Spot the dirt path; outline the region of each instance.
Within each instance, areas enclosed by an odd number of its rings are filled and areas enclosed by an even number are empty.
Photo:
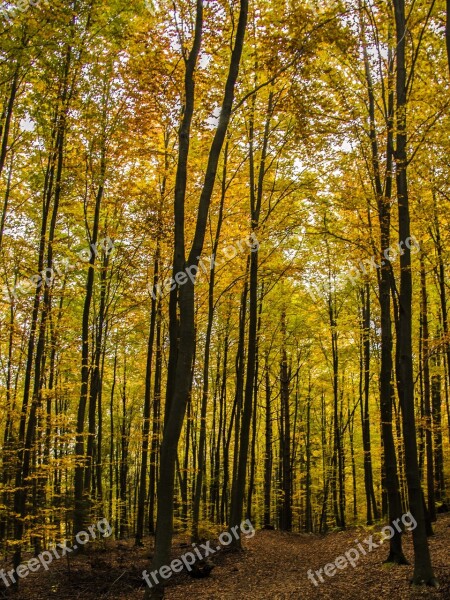
[[[266,600],[322,599],[345,600],[354,598],[360,600],[379,599],[385,597],[399,599],[432,598],[450,600],[450,518],[444,518],[436,526],[436,535],[430,540],[435,572],[441,583],[441,590],[422,589],[412,590],[408,582],[412,574],[412,567],[389,567],[381,564],[386,555],[386,546],[382,546],[361,557],[354,569],[350,564],[330,578],[322,573],[323,584],[316,575],[317,587],[307,577],[308,568],[316,571],[357,545],[354,540],[361,542],[371,534],[364,529],[331,534],[323,537],[298,534],[283,534],[279,532],[259,532],[251,539],[246,541],[246,551],[242,560],[233,555],[225,557],[223,564],[215,568],[211,577],[201,580],[191,580],[183,585],[168,589],[167,600],[184,600],[192,598],[204,600],[234,600],[257,599]],[[404,536],[405,555],[412,558],[411,533]],[[368,544],[363,544],[363,548],[368,549]]]

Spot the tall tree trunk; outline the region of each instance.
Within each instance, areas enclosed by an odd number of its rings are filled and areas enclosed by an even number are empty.
[[[283,338],[282,356],[280,366],[280,398],[281,414],[280,421],[281,425],[280,446],[281,455],[280,459],[281,473],[281,490],[282,494],[280,528],[285,531],[290,531],[292,527],[291,492],[291,444],[290,421],[290,375],[288,367],[286,347],[286,315],[283,310],[281,318],[282,322],[281,327]]]
[[[223,489],[222,496],[223,502],[228,500],[229,491],[228,490],[228,461],[230,444],[234,425],[234,452],[233,456],[232,489],[235,485],[238,469],[241,418],[242,414],[244,387],[245,365],[245,341],[247,314],[247,304],[249,285],[249,279],[250,257],[247,257],[244,285],[241,298],[239,317],[239,330],[238,345],[235,362],[236,368],[236,379],[235,396],[224,453],[225,467]],[[227,521],[228,518],[223,517],[222,521]]]
[[[247,22],[248,0],[241,0],[239,17],[219,120],[210,151],[202,190],[200,198],[193,242],[187,261],[185,261],[184,218],[184,204],[186,185],[186,165],[189,144],[184,145],[185,161],[180,164],[185,173],[177,173],[177,178],[175,194],[175,233],[174,278],[177,283],[180,315],[179,328],[179,339],[176,364],[169,365],[168,380],[171,380],[172,392],[166,408],[166,419],[161,446],[160,468],[160,476],[158,488],[158,505],[155,550],[151,570],[158,569],[169,561],[173,529],[173,498],[176,460],[178,443],[182,429],[187,401],[192,380],[192,366],[195,342],[194,283],[200,257],[203,247],[210,204],[215,182],[218,164],[229,123],[233,104],[235,87],[239,71]],[[187,63],[185,83],[185,112],[180,133],[180,142],[188,135],[194,107],[194,81],[193,77],[200,48],[201,35],[203,24],[203,0],[198,0],[194,44]],[[152,588],[148,587],[145,593],[145,598],[163,598],[165,589],[161,583]],[[176,278],[183,269],[194,275],[181,286]],[[188,99],[190,107],[188,111]]]
[[[220,474],[226,467],[223,459],[221,463],[221,446],[224,442],[226,426],[226,413],[225,409],[226,387],[226,378],[229,343],[229,333],[230,311],[227,316],[224,341],[223,346],[223,358],[218,352],[217,361],[217,387],[215,397],[215,405],[217,404],[217,400],[216,396],[218,396],[219,410],[218,424],[213,430],[218,434],[214,436],[216,441],[212,445],[210,499],[210,518],[212,522],[220,523]],[[220,368],[222,363],[222,373]]]
[[[162,374],[162,361],[163,357],[162,352],[162,311],[161,300],[159,298],[157,308],[156,337],[155,370],[154,383],[153,405],[152,410],[152,424],[151,447],[150,459],[149,482],[149,534],[155,534],[155,510],[156,488],[158,469],[158,460],[159,456],[158,452],[161,429],[161,396]]]
[[[436,196],[433,190],[434,226],[434,232],[430,229],[431,234],[434,240],[436,250],[437,258],[436,276],[438,281],[441,312],[443,333],[445,384],[445,397],[447,409],[449,438],[450,436],[450,415],[448,399],[448,395],[450,386],[450,347],[448,321],[448,315],[446,295],[446,278],[444,261],[443,256],[443,250],[439,218],[437,207]]]
[[[269,368],[269,361],[268,354],[266,354],[265,367],[265,389],[266,395],[265,418],[265,446],[264,469],[264,528],[272,528],[271,515],[271,498],[272,476],[273,455],[272,440],[272,422],[271,399],[271,388]]]
[[[254,403],[252,415],[251,438],[250,463],[250,469],[248,490],[247,497],[247,518],[252,520],[252,500],[253,496],[256,471],[257,466],[256,461],[257,429],[257,417],[258,413],[257,409],[259,382],[259,342],[261,326],[261,317],[263,305],[264,289],[264,283],[261,287],[258,318],[256,343],[255,362],[254,391]]]
[[[229,321],[231,314],[231,309],[228,315],[223,364],[222,373],[222,382],[220,394],[220,408],[222,416],[222,441],[223,449],[222,453],[223,477],[223,485],[221,497],[219,501],[219,491],[217,500],[218,520],[223,525],[226,521],[226,517],[228,510],[227,497],[229,476],[229,445],[231,438],[231,424],[233,421],[233,414],[231,415],[230,424],[230,429],[227,436],[227,406],[226,402],[227,398],[228,370],[229,338]],[[219,482],[218,466],[216,470],[217,485],[219,490]],[[216,466],[218,463],[218,459],[220,456],[219,449],[216,458]]]
[[[151,389],[152,377],[153,355],[157,313],[157,298],[156,295],[152,297],[151,308],[150,325],[147,346],[147,353],[144,402],[142,436],[141,463],[140,468],[138,502],[135,541],[135,546],[142,546],[142,540],[144,533],[145,503],[147,496],[147,477],[148,455],[150,428],[151,402]],[[159,239],[158,237],[154,263],[153,289],[156,290],[159,280]]]
[[[406,21],[404,0],[393,0],[396,28],[397,47],[396,56],[397,71],[396,76],[396,150],[395,154],[399,228],[399,240],[405,243],[405,249],[400,259],[399,332],[400,336],[398,341],[400,357],[399,374],[401,385],[401,393],[400,397],[404,439],[406,474],[410,508],[417,525],[413,531],[414,558],[415,556],[413,582],[417,584],[425,583],[432,585],[436,583],[433,572],[426,532],[424,509],[418,464],[416,429],[414,410],[414,391],[412,345],[412,290],[411,251],[406,242],[411,239],[407,171],[407,124],[406,120],[407,100],[406,49]]]
[[[90,382],[87,387],[89,391],[88,416],[88,430],[86,454],[86,466],[84,476],[84,486],[85,494],[89,497],[91,505],[94,497],[93,479],[95,464],[95,452],[96,424],[97,407],[101,384],[100,375],[100,364],[102,348],[104,309],[104,296],[105,288],[101,280],[101,293],[97,335],[94,336],[94,345],[92,363],[89,367],[90,375]],[[92,234],[87,238],[91,238],[92,266],[88,268],[94,272],[91,283],[93,289],[95,275],[94,266],[98,250],[97,243],[99,232],[99,221],[101,204],[104,192],[104,184],[106,167],[105,142],[103,142],[101,153],[100,176],[100,181],[95,203],[94,220]],[[102,264],[101,271],[101,278],[104,277]]]
[[[117,375],[117,344],[116,344],[114,356],[113,373],[110,397],[110,431],[109,466],[109,504],[110,524],[113,525],[115,519],[113,507],[114,489],[114,462],[115,450],[114,437],[115,433],[114,422],[114,398]]]
[[[127,492],[128,488],[128,472],[129,468],[128,453],[131,425],[128,421],[127,408],[127,367],[125,358],[124,367],[124,377],[121,397],[122,403],[122,408],[120,444],[119,477],[119,487],[118,492],[119,508],[118,513],[119,517],[118,522],[118,535],[119,539],[127,538],[129,529],[129,512],[127,508],[127,504],[128,496]]]
[[[19,80],[20,64],[17,60],[12,77],[8,100],[7,100],[4,112],[0,121],[1,126],[0,131],[1,142],[0,147],[0,176],[2,174],[9,148],[8,149],[9,135],[15,102],[19,85]],[[1,219],[0,236],[0,247],[2,238],[7,206],[4,206]]]
[[[255,362],[257,346],[258,296],[258,248],[252,248],[250,259],[249,292],[249,318],[246,379],[243,408],[236,479],[233,483],[229,523],[231,527],[240,525],[243,518],[243,507],[247,469],[248,451],[252,413],[255,373]],[[253,124],[254,110],[251,116],[249,149],[250,163],[250,206],[252,235],[257,231],[259,224],[263,194],[263,187],[266,170],[266,162],[270,125],[273,109],[273,93],[270,91],[263,138],[257,183],[255,185],[255,177],[253,143]],[[239,538],[232,541],[233,546],[238,548],[242,546]]]
[[[353,502],[353,513],[354,521],[357,522],[358,515],[357,504],[357,496],[356,473],[356,465],[354,447],[354,412],[350,411],[350,406],[348,406],[348,424],[350,447],[350,452],[352,471],[352,480]]]
[[[386,145],[386,163],[384,185],[382,180],[375,112],[376,103],[368,53],[365,40],[364,19],[364,12],[360,11],[363,48],[369,111],[369,132],[371,147],[372,174],[377,203],[380,232],[380,261],[381,267],[378,272],[381,336],[380,397],[381,428],[383,447],[383,471],[388,503],[389,523],[402,516],[402,512],[397,460],[393,430],[393,401],[394,397],[393,376],[393,349],[391,307],[391,277],[390,262],[384,259],[390,247],[391,201],[392,191],[394,108],[394,63],[392,46],[390,20],[388,24],[388,61],[386,114],[384,115],[387,124]],[[395,531],[390,540],[390,549],[386,562],[393,562],[399,564],[407,564],[402,548],[401,532]]]
[[[306,401],[306,421],[305,444],[306,459],[305,480],[305,533],[312,533],[314,529],[313,525],[312,506],[312,501],[311,494],[312,496],[311,465],[311,402],[312,400],[311,395],[312,391],[311,386],[311,373],[309,373],[308,395]]]
[[[13,480],[15,467],[14,444],[15,439],[13,427],[13,416],[16,409],[16,400],[12,384],[13,358],[13,351],[15,336],[15,311],[14,300],[12,297],[9,309],[7,360],[5,390],[6,401],[5,406],[6,419],[4,429],[2,455],[3,455],[1,477],[1,481],[3,485],[3,504],[6,506],[11,506],[11,492],[8,488],[11,481]],[[9,511],[0,519],[0,539],[3,544],[8,538],[8,533]]]
[[[337,323],[337,319],[335,303],[335,298],[330,290],[328,297],[328,303],[329,321],[331,333],[332,351],[333,387],[333,455],[332,463],[333,473],[332,479],[334,508],[335,514],[336,526],[342,529],[346,527],[345,507],[344,472],[344,464],[342,435],[340,419],[339,366],[339,357]]]
[[[362,290],[363,338],[364,395],[361,398],[361,407],[362,429],[364,460],[364,478],[366,497],[366,503],[367,515],[366,520],[368,525],[373,524],[373,519],[378,520],[379,515],[374,492],[371,450],[370,417],[369,409],[370,389],[370,322],[371,318],[370,299],[370,286],[367,282]]]
[[[197,472],[193,505],[192,532],[192,542],[199,542],[199,534],[198,530],[200,513],[200,503],[205,470],[206,472],[206,421],[209,393],[209,373],[211,342],[215,308],[214,297],[215,276],[216,272],[215,265],[216,264],[212,263],[209,277],[208,298],[208,313],[204,355],[203,368],[203,383],[200,418],[200,431]],[[223,219],[223,213],[227,184],[226,186],[228,155],[228,141],[225,145],[223,163],[221,196],[218,219],[212,250],[212,254],[213,262],[217,255]]]
[[[103,197],[106,162],[105,151],[103,144],[102,153],[100,181],[96,197],[94,212],[94,219],[91,235],[86,222],[90,255],[85,289],[86,291],[83,308],[82,321],[82,346],[80,395],[77,414],[76,436],[75,449],[76,461],[74,481],[74,513],[73,526],[75,535],[85,528],[89,503],[89,498],[95,430],[95,419],[96,401],[89,392],[89,383],[90,367],[89,352],[91,316],[91,307],[94,291],[96,248],[98,237],[101,201]],[[85,454],[85,416],[89,398],[87,450]]]
[[[424,388],[424,422],[426,451],[427,495],[427,508],[431,521],[436,521],[434,470],[433,438],[431,409],[430,366],[429,334],[428,319],[428,299],[425,268],[423,252],[422,251],[420,263],[421,283],[421,297],[422,301],[421,305],[422,343],[422,357]]]
[[[50,281],[45,277],[43,305],[39,330],[37,326],[41,299],[41,280],[37,283],[34,297],[28,344],[23,396],[18,438],[19,452],[18,468],[16,474],[16,487],[14,501],[15,520],[14,537],[18,543],[13,556],[13,565],[16,570],[21,561],[21,541],[23,533],[30,473],[32,469],[32,449],[37,423],[37,414],[41,399],[42,372],[45,349],[45,337],[47,318],[51,306]],[[49,155],[44,185],[41,228],[38,261],[38,272],[42,273],[45,265],[48,273],[53,272],[53,243],[61,193],[61,186],[66,128],[67,104],[69,96],[68,77],[71,61],[72,49],[67,46],[62,69],[61,95],[57,100],[57,107],[52,125],[52,141],[54,145]],[[31,406],[29,404],[33,366],[33,360],[35,364]],[[52,198],[53,204],[48,232],[47,228]],[[36,346],[36,332],[39,333]]]
[[[105,371],[106,349],[106,340],[108,339],[107,302],[108,290],[111,280],[107,281],[107,277],[109,265],[109,253],[104,251],[102,268],[100,276],[100,305],[97,326],[95,357],[94,369],[95,375],[93,387],[97,398],[98,408],[97,406],[98,422],[96,444],[96,456],[94,457],[97,489],[97,498],[102,508],[104,499],[103,488],[103,412],[102,408],[104,369]]]
[[[435,472],[434,476],[435,488],[435,497],[437,501],[442,501],[445,497],[444,463],[443,448],[442,426],[441,417],[441,405],[442,401],[441,394],[441,374],[434,374],[431,381],[432,401],[433,432],[434,440],[433,446],[435,455],[434,460]]]

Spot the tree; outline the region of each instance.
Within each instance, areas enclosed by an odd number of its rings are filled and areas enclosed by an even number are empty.
[[[410,507],[417,524],[413,532],[414,549],[415,557],[413,582],[417,584],[425,583],[429,585],[437,585],[434,577],[426,534],[424,509],[419,474],[414,406],[414,393],[412,347],[412,295],[411,250],[407,246],[400,257],[399,328],[399,377],[401,394],[400,398],[404,437],[406,472]],[[396,178],[399,222],[399,241],[411,239],[407,170],[407,87],[408,83],[406,68],[406,24],[404,0],[393,0],[396,28],[397,51],[396,56],[396,145],[395,152]]]
[[[189,130],[194,108],[194,85],[193,76],[200,48],[203,19],[203,9],[202,0],[197,3],[196,22],[193,46],[186,63],[185,86],[185,105],[183,122],[179,134],[179,159],[175,191],[175,233],[173,271],[173,278],[177,284],[171,298],[171,348],[170,353],[172,360],[168,368],[168,381],[166,401],[166,414],[161,449],[155,552],[152,563],[152,570],[158,569],[168,562],[173,528],[173,491],[177,450],[192,378],[192,363],[194,351],[194,289],[195,275],[182,285],[176,279],[183,270],[187,273],[196,273],[204,241],[208,212],[214,187],[219,159],[231,115],[235,89],[243,47],[247,20],[248,0],[241,0],[239,17],[219,119],[209,155],[203,187],[201,192],[193,243],[187,258],[185,254],[184,227],[184,205],[186,181],[186,166],[189,147]],[[159,584],[154,590],[147,588],[145,598],[163,597],[163,590]],[[176,321],[176,302],[180,310],[178,327]],[[175,333],[179,334],[179,342]]]

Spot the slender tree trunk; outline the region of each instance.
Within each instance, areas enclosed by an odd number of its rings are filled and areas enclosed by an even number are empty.
[[[372,173],[377,202],[380,233],[380,265],[378,281],[380,309],[381,339],[380,388],[380,407],[383,450],[383,471],[388,503],[389,522],[402,517],[402,512],[397,460],[393,430],[393,400],[394,396],[393,377],[393,349],[391,307],[391,274],[389,261],[385,260],[386,253],[389,252],[390,245],[391,201],[392,192],[394,109],[394,64],[390,24],[389,25],[388,56],[387,97],[385,118],[387,123],[386,148],[386,164],[384,186],[382,180],[375,114],[376,104],[368,54],[366,46],[364,24],[364,12],[360,11],[369,112],[369,130],[371,146]],[[399,564],[407,564],[402,548],[401,532],[395,531],[390,540],[390,550],[386,562],[393,562]]]
[[[109,256],[108,252],[104,251],[103,262],[100,278],[100,302],[96,340],[95,362],[94,366],[95,374],[95,385],[98,407],[97,406],[98,422],[96,444],[96,456],[94,457],[97,489],[97,498],[102,508],[103,505],[103,450],[103,412],[102,407],[104,370],[106,357],[106,341],[108,337],[107,306],[107,299],[109,283],[107,281],[107,276],[109,264]]]
[[[20,64],[18,61],[15,66],[11,82],[8,100],[6,104],[5,112],[2,116],[1,121],[1,126],[0,135],[1,139],[0,152],[0,177],[6,162],[6,160],[9,148],[8,149],[9,135],[15,102],[19,85],[19,80]],[[0,247],[3,233],[3,228],[6,214],[7,206],[4,207],[1,219],[0,238]]]
[[[273,455],[272,440],[272,422],[271,399],[271,390],[268,353],[267,355],[265,363],[265,386],[266,396],[265,419],[265,446],[264,469],[264,528],[272,528],[271,515],[271,498],[272,476]]]
[[[179,339],[176,364],[169,365],[168,380],[171,380],[172,392],[168,399],[166,410],[166,419],[161,446],[160,464],[161,468],[158,489],[158,505],[155,550],[151,570],[159,569],[169,561],[173,527],[173,503],[175,470],[178,443],[182,429],[187,401],[192,381],[192,366],[195,342],[194,286],[195,276],[188,278],[184,285],[174,287],[178,292],[180,317],[179,328]],[[198,209],[194,238],[188,258],[185,265],[184,216],[184,203],[186,184],[186,166],[188,149],[185,145],[186,161],[182,162],[184,182],[180,182],[180,174],[177,170],[177,179],[175,196],[175,232],[174,279],[182,269],[197,274],[199,261],[203,247],[210,204],[215,182],[218,164],[229,122],[234,98],[234,90],[239,71],[247,22],[248,0],[241,0],[239,17],[219,121],[211,147]],[[199,54],[203,17],[203,7],[202,0],[198,0],[194,44],[188,60],[186,71],[186,104],[182,127],[180,131],[180,142],[188,134],[193,112],[194,96],[194,81],[193,76]],[[164,588],[161,583],[154,588],[146,588],[145,599],[164,597]],[[190,104],[189,111],[187,104],[188,99]],[[185,120],[188,112],[187,124]]]
[[[442,401],[441,394],[441,374],[436,374],[432,376],[431,386],[432,394],[432,410],[433,422],[434,450],[435,454],[434,458],[435,472],[434,476],[435,488],[435,497],[437,501],[442,501],[445,497],[444,463],[443,448],[442,426],[441,417],[441,405]]]
[[[156,488],[158,469],[158,460],[159,456],[158,452],[161,429],[161,396],[162,374],[162,319],[162,310],[161,301],[159,298],[157,308],[155,368],[152,419],[152,431],[150,461],[149,482],[149,534],[155,534],[155,510]]]
[[[332,352],[333,384],[333,420],[334,444],[332,465],[333,469],[333,495],[336,525],[343,530],[346,526],[345,509],[344,472],[342,435],[339,414],[340,399],[339,388],[339,358],[338,339],[335,302],[332,292],[330,291],[328,299],[329,320],[331,332]]]
[[[250,471],[247,500],[247,518],[252,520],[252,500],[253,496],[256,470],[256,456],[257,434],[257,409],[259,382],[259,343],[261,324],[261,317],[263,304],[264,290],[264,286],[262,283],[261,288],[258,319],[256,344],[255,361],[254,394],[254,403],[252,415],[251,440]]]
[[[434,476],[433,434],[432,427],[431,404],[430,369],[429,331],[428,322],[428,299],[425,267],[423,253],[421,253],[421,262],[420,266],[421,272],[421,293],[422,299],[421,310],[422,332],[422,356],[424,387],[424,420],[427,466],[426,464],[427,482],[427,508],[431,521],[436,521],[435,491]]]
[[[403,424],[406,473],[410,510],[418,525],[413,531],[413,540],[415,561],[413,581],[417,584],[425,583],[431,585],[435,583],[426,533],[424,509],[418,466],[416,428],[414,410],[414,393],[412,343],[412,291],[411,250],[405,242],[411,238],[407,172],[407,128],[406,118],[407,100],[406,49],[406,21],[404,0],[393,0],[395,16],[397,44],[396,53],[397,72],[396,79],[397,104],[396,108],[397,126],[395,159],[399,225],[399,240],[405,243],[405,249],[400,258],[400,289],[399,304],[400,308],[399,323],[400,336],[398,341],[400,357],[399,372],[401,387],[401,394],[400,398]]]
[[[128,536],[129,526],[129,513],[127,509],[128,472],[129,468],[128,453],[130,435],[131,423],[128,423],[127,406],[127,368],[125,359],[124,368],[124,377],[121,397],[122,403],[122,415],[121,424],[119,474],[119,511],[118,528],[119,538],[123,539]]]
[[[109,475],[109,500],[110,524],[113,525],[115,519],[113,507],[114,489],[114,464],[115,450],[114,437],[115,433],[114,422],[114,398],[117,375],[117,345],[116,345],[114,357],[113,370],[113,375],[110,398],[110,440]]]
[[[248,450],[252,412],[255,374],[255,361],[257,346],[258,274],[258,248],[253,248],[250,257],[249,294],[249,319],[246,380],[242,417],[236,480],[233,483],[229,523],[231,527],[240,525],[243,518],[243,506],[247,469]],[[259,223],[263,193],[263,187],[266,170],[266,163],[270,124],[273,110],[273,95],[271,91],[269,97],[257,183],[255,187],[255,174],[253,160],[253,115],[251,120],[250,133],[250,206],[252,235],[257,231]],[[238,548],[242,546],[239,538],[232,541],[233,546]]]
[[[41,297],[40,283],[36,284],[28,343],[22,407],[19,426],[19,458],[16,476],[16,488],[14,500],[15,521],[14,536],[18,543],[13,556],[13,565],[16,570],[21,561],[21,540],[23,535],[29,479],[33,465],[32,449],[37,423],[37,414],[41,399],[42,377],[45,348],[45,336],[47,317],[51,306],[50,281],[45,277],[43,305],[37,344],[35,349],[37,327]],[[69,94],[68,85],[68,77],[71,61],[71,47],[67,46],[63,67],[61,95],[58,99],[58,104],[53,123],[53,147],[48,160],[44,186],[41,229],[38,262],[38,273],[42,272],[45,264],[48,273],[53,272],[53,243],[61,193],[61,184],[63,164],[63,151],[65,142],[67,103]],[[29,404],[33,366],[33,360],[35,365],[31,407]],[[53,206],[48,232],[47,227],[52,197]],[[46,249],[47,255],[44,264]]]
[[[199,542],[199,534],[198,529],[199,523],[201,494],[206,468],[206,421],[209,393],[209,369],[212,331],[213,325],[215,308],[214,297],[215,275],[216,272],[214,263],[212,264],[209,278],[208,299],[208,315],[205,344],[203,367],[203,383],[200,420],[200,432],[197,473],[193,506],[192,531],[192,542]],[[223,212],[227,185],[226,187],[228,154],[228,142],[226,142],[224,152],[224,161],[222,175],[222,189],[218,219],[212,252],[213,261],[217,255],[223,219]]]
[[[220,366],[222,363],[222,356],[219,352],[217,355],[216,378],[216,388],[214,396],[214,413],[211,452],[211,470],[210,493],[210,508],[209,517],[212,522],[218,523],[220,510],[219,493],[221,466],[221,451],[222,433],[224,426],[224,411],[222,391],[223,387],[222,382],[226,369],[226,361],[228,349],[228,333],[229,319],[228,317],[226,328],[224,343],[224,352],[223,373],[221,374]],[[217,409],[219,414],[217,420]]]
[[[350,451],[352,471],[352,480],[353,502],[353,513],[354,521],[357,522],[358,515],[357,504],[357,496],[356,473],[356,465],[354,447],[354,414],[350,410],[350,406],[348,406],[348,424],[350,447]]]
[[[434,235],[431,235],[434,239],[437,257],[437,276],[442,319],[444,352],[445,390],[445,397],[447,409],[448,425],[449,437],[450,439],[450,414],[448,398],[448,394],[450,383],[450,349],[446,292],[446,282],[445,267],[443,257],[443,251],[439,217],[435,195],[433,191],[434,223]]]
[[[285,344],[286,336],[286,317],[285,312],[282,312],[282,325],[281,325],[283,340],[282,356],[280,366],[280,393],[281,415],[280,419],[281,425],[280,447],[281,455],[280,459],[281,473],[281,490],[282,494],[280,528],[285,531],[290,531],[292,527],[291,494],[291,444],[290,421],[290,375],[288,367],[287,356]]]
[[[375,497],[373,481],[373,475],[371,451],[370,416],[369,410],[370,390],[370,322],[371,318],[370,297],[370,284],[366,283],[362,293],[363,331],[363,354],[364,376],[364,395],[361,399],[362,434],[363,440],[364,462],[364,477],[366,496],[367,518],[367,525],[374,523],[372,519],[379,520],[379,514]]]
[[[96,416],[98,397],[100,393],[100,363],[103,332],[101,326],[94,340],[94,345],[92,361],[88,368],[88,378],[90,373],[90,386],[87,382],[87,387],[89,399],[88,406],[88,429],[84,479],[83,486],[85,495],[91,504],[94,496],[93,489],[93,478],[95,463]],[[86,288],[87,294],[92,298],[93,294],[95,274],[94,267],[98,251],[97,244],[99,229],[100,209],[104,191],[104,185],[106,166],[106,159],[104,143],[103,141],[100,171],[100,181],[95,201],[94,220],[92,231],[90,238],[91,256]],[[103,317],[104,303],[104,298],[100,299],[101,304],[99,317]],[[90,307],[89,305],[87,317],[88,321],[90,317]],[[88,276],[92,270],[92,278]],[[88,291],[88,285],[92,287]],[[87,231],[89,225],[86,223]]]
[[[151,390],[152,376],[153,356],[155,333],[157,314],[157,299],[156,295],[152,297],[151,306],[150,326],[147,347],[147,354],[144,403],[142,435],[141,466],[140,465],[139,487],[135,542],[135,546],[141,546],[144,533],[145,504],[147,496],[147,475],[150,426],[151,402]],[[159,280],[159,240],[158,238],[154,264],[153,289],[155,290]]]
[[[187,171],[190,143],[192,118],[194,113],[195,91],[195,80],[194,76],[201,45],[203,26],[203,0],[197,0],[194,37],[191,50],[185,61],[184,94],[185,94],[182,121],[178,133],[178,159],[175,184],[174,199],[174,238],[173,277],[185,269],[185,200],[187,181]],[[175,390],[175,383],[173,375],[176,371],[178,359],[178,349],[180,334],[178,316],[179,290],[178,286],[174,286],[169,298],[169,348],[168,373],[166,389],[165,423],[168,419]]]
[[[221,438],[219,438],[215,464],[216,464],[216,475],[215,479],[217,487],[217,506],[218,522],[224,525],[228,508],[227,503],[227,485],[229,478],[229,441],[231,437],[231,433],[227,436],[227,404],[226,406],[227,392],[228,358],[229,350],[229,323],[231,315],[231,309],[227,319],[227,326],[224,347],[224,353],[222,373],[222,381],[220,393],[220,420],[222,427],[221,429],[219,425],[219,435],[222,430]],[[223,479],[223,491],[220,498],[219,489],[220,482],[219,477],[220,441],[222,443],[223,449],[222,453]],[[231,416],[231,422],[234,419]]]
[[[3,203],[3,206],[0,223],[0,251],[3,246],[3,237],[6,219],[6,217],[8,210],[9,202],[11,194],[12,178],[14,162],[14,149],[10,149],[10,159],[5,191]]]
[[[236,356],[236,384],[234,404],[230,420],[229,429],[225,448],[227,460],[225,465],[228,465],[228,459],[230,443],[234,424],[234,453],[233,458],[232,491],[235,486],[237,475],[238,467],[240,436],[240,429],[242,412],[244,388],[245,362],[245,341],[247,314],[247,303],[249,287],[249,279],[250,257],[248,257],[246,265],[244,287],[241,296],[241,300],[239,316],[239,333],[238,346]],[[226,466],[222,498],[228,501],[228,466]],[[223,521],[229,520],[224,517]]]
[[[89,382],[90,368],[89,351],[91,315],[91,307],[94,291],[96,247],[98,237],[101,201],[103,196],[104,187],[105,155],[103,150],[102,158],[101,177],[96,198],[92,231],[92,235],[88,235],[90,256],[88,264],[88,270],[85,288],[86,292],[84,301],[82,319],[82,346],[81,369],[81,387],[77,415],[76,438],[75,449],[76,461],[74,481],[74,535],[85,529],[89,500],[92,463],[88,464],[93,456],[93,446],[95,431],[95,414],[96,404],[89,392]],[[89,429],[87,439],[87,450],[85,454],[85,418],[89,396]]]
[[[178,468],[180,485],[181,503],[181,521],[185,530],[188,526],[189,498],[188,496],[189,480],[189,476],[191,469],[195,473],[197,456],[196,453],[196,428],[193,427],[194,416],[193,411],[194,409],[192,399],[192,384],[195,364],[196,362],[197,340],[197,330],[194,323],[194,343],[192,365],[190,380],[190,385],[188,394],[186,407],[187,411],[187,419],[185,435],[185,442],[183,468],[182,471]],[[195,497],[195,480],[193,477],[192,482],[192,497]],[[192,442],[192,451],[190,446]],[[188,463],[191,459],[191,465]]]

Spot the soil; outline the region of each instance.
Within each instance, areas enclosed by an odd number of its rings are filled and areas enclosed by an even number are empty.
[[[435,535],[429,539],[435,575],[439,581],[439,588],[410,586],[413,566],[395,566],[383,564],[388,549],[387,542],[368,552],[369,545],[362,541],[371,535],[378,545],[381,527],[349,529],[343,532],[333,532],[323,536],[308,534],[284,533],[277,531],[257,531],[254,536],[243,540],[244,551],[238,552],[229,551],[225,548],[209,557],[215,567],[208,577],[197,579],[191,577],[184,571],[168,579],[165,600],[301,600],[321,599],[326,600],[377,600],[381,598],[400,600],[413,600],[425,598],[432,600],[450,600],[450,515],[441,515],[434,527]],[[142,600],[145,587],[141,572],[149,567],[154,540],[147,538],[143,548],[135,548],[132,541],[103,540],[96,547],[94,542],[87,547],[85,553],[54,560],[47,571],[41,569],[20,580],[20,590],[15,592],[0,581],[0,597],[22,600],[113,600]],[[317,571],[354,548],[358,549],[358,542],[367,550],[366,555],[359,551],[360,557],[355,567],[348,564],[330,577],[321,572],[323,584],[315,574],[316,586],[307,576],[308,570]],[[192,549],[186,538],[178,536],[174,539],[173,554],[175,558]],[[413,557],[411,532],[403,535],[405,555],[410,561]],[[218,547],[216,541],[211,544],[212,548]]]

